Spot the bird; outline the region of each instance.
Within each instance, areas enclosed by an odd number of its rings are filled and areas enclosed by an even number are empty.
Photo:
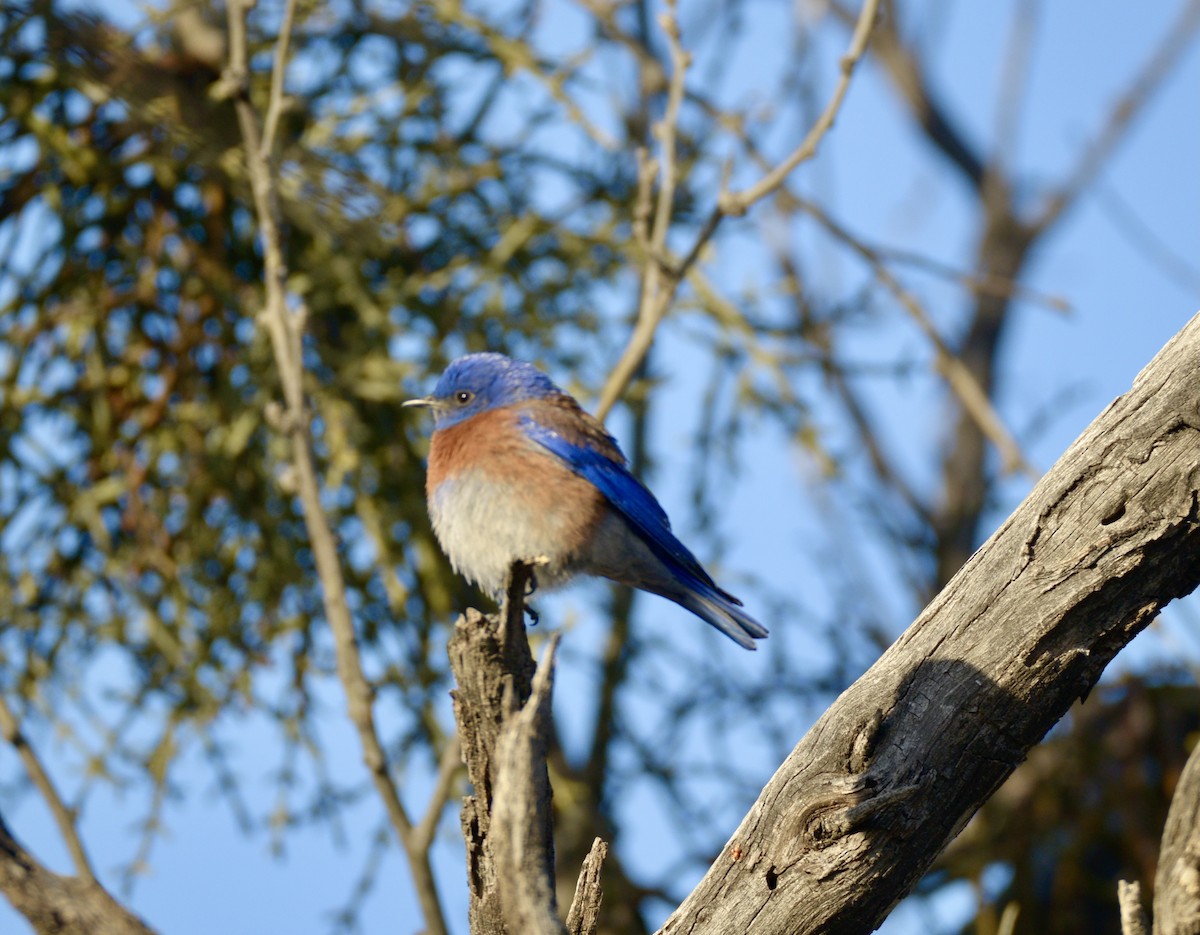
[[[517,560],[534,566],[537,588],[554,588],[580,575],[601,577],[664,597],[690,611],[748,650],[769,631],[742,608],[742,602],[719,587],[672,531],[668,516],[651,492],[631,473],[621,447],[603,425],[537,367],[500,353],[472,353],[450,362],[429,396],[406,400],[402,406],[432,409],[434,420],[426,476],[427,504],[435,535],[456,571],[494,596],[502,594],[511,568]]]

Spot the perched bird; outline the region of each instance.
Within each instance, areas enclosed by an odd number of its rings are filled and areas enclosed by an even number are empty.
[[[653,495],[630,473],[618,444],[599,422],[534,366],[496,353],[476,353],[454,360],[442,375],[431,396],[406,401],[403,405],[429,407],[435,416],[426,483],[428,506],[436,536],[457,571],[494,595],[501,593],[514,560],[532,563],[539,586],[555,587],[577,574],[600,576],[668,598],[689,610],[749,650],[769,631],[741,609],[741,601],[719,588],[686,547],[672,533],[668,517]]]

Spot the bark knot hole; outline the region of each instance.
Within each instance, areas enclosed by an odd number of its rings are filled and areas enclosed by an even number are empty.
[[[772,891],[776,888],[778,880],[778,874],[774,865],[772,865],[767,871],[765,877],[767,888]]]
[[[1125,503],[1121,502],[1108,512],[1105,516],[1101,518],[1100,523],[1105,526],[1113,523],[1120,519],[1125,515],[1126,509]]]

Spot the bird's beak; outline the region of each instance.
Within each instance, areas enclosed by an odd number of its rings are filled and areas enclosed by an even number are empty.
[[[430,397],[425,397],[421,398],[415,398],[407,400],[401,403],[401,407],[426,407],[431,408],[436,405],[436,400]]]

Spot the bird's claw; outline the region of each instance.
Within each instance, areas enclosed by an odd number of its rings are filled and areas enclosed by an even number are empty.
[[[537,626],[540,621],[540,615],[537,611],[527,605],[524,609],[530,620],[530,626]]]

